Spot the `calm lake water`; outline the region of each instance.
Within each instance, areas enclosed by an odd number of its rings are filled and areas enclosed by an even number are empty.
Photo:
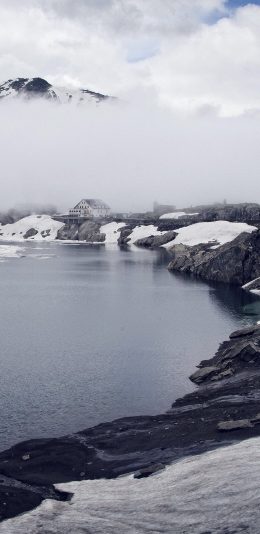
[[[167,410],[175,399],[194,389],[188,378],[200,360],[212,356],[219,344],[233,330],[260,318],[260,299],[241,290],[220,285],[216,286],[169,273],[166,268],[167,263],[164,252],[154,252],[137,249],[126,251],[98,246],[27,243],[25,247],[25,258],[10,259],[0,263],[0,327],[1,331],[0,374],[1,409],[0,414],[0,450],[21,440],[38,437],[56,436],[72,432],[119,417],[141,414],[153,414]]]

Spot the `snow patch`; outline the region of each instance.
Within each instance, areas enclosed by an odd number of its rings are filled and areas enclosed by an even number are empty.
[[[170,213],[167,213],[160,216],[159,219],[179,219],[180,217],[187,216],[193,216],[198,215],[198,213],[194,213],[178,212],[174,212]]]
[[[100,231],[100,233],[104,233],[106,236],[105,243],[108,244],[117,244],[117,242],[120,236],[120,234],[119,230],[125,226],[127,224],[123,223],[112,222],[105,225],[101,226]]]
[[[192,225],[175,230],[178,235],[174,240],[164,245],[164,247],[168,248],[174,245],[181,244],[188,246],[192,246],[204,243],[212,244],[212,248],[217,248],[222,245],[233,240],[244,232],[250,233],[257,229],[255,226],[251,226],[245,223],[241,223],[225,221],[215,221],[209,222],[196,223]]]
[[[259,289],[260,283],[260,277],[257,278],[247,283],[242,286],[242,289],[246,290],[254,294],[259,295],[260,295],[260,287]],[[254,288],[255,284],[257,286]],[[253,289],[250,289],[251,288]]]
[[[38,509],[2,523],[0,527],[0,534],[43,534],[47,532],[51,534],[82,534],[86,531],[90,534],[147,534],[153,532],[173,534],[210,532],[216,534],[227,532],[258,534],[260,527],[260,509],[259,505],[260,493],[259,483],[260,471],[260,437],[196,456],[186,458],[149,478],[137,480],[130,476],[109,480],[82,481],[56,485],[60,489],[74,493],[71,503],[46,500]]]
[[[36,235],[29,237],[25,240],[32,241],[52,241],[56,239],[58,230],[65,224],[54,220],[48,215],[31,215],[21,219],[14,223],[4,225],[0,225],[0,239],[6,241],[11,241],[15,242],[20,241],[25,241],[24,236],[28,230],[33,229],[37,231]]]

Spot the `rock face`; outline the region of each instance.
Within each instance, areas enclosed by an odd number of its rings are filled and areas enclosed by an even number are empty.
[[[76,240],[88,242],[92,243],[99,242],[101,243],[105,241],[105,234],[101,233],[100,232],[101,223],[98,223],[92,220],[88,220],[80,225],[74,224],[66,224],[58,231],[57,235],[57,239],[62,240]]]
[[[211,280],[233,284],[242,285],[260,276],[260,231],[258,230],[251,234],[245,233],[241,234],[234,240],[213,250],[210,245],[205,244],[193,246],[177,245],[173,247],[169,251],[172,257],[168,267],[170,271],[178,270],[177,271],[189,273],[207,280]]]
[[[230,335],[230,340],[226,342],[222,343],[217,353],[211,360],[203,361],[199,364],[199,370],[194,373],[190,376],[190,380],[197,384],[204,384],[219,381],[236,375],[242,371],[247,370],[251,372],[255,369],[260,370],[260,325],[254,325],[256,326],[243,329],[235,332]]]

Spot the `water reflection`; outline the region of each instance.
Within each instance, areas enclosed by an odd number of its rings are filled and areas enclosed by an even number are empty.
[[[226,308],[228,312],[239,318],[242,314],[244,318],[244,323],[247,324],[253,322],[255,322],[260,319],[260,298],[253,294],[245,291],[243,289],[222,284],[216,284],[214,287],[212,284],[212,289],[211,293],[212,299],[214,299],[216,303],[221,305],[222,309]]]
[[[208,291],[213,303],[219,307],[222,312],[232,316],[237,319],[242,320],[242,324],[247,324],[260,320],[260,298],[255,294],[245,291],[239,287],[222,283],[216,283],[202,280],[202,279],[191,276],[185,273],[174,272],[170,274],[179,282],[184,284],[190,291],[203,290]]]

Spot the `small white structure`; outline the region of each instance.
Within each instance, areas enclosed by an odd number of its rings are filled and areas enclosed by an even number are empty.
[[[95,218],[106,217],[110,215],[110,207],[101,200],[97,199],[82,199],[74,208],[69,210],[69,216],[72,217]]]

